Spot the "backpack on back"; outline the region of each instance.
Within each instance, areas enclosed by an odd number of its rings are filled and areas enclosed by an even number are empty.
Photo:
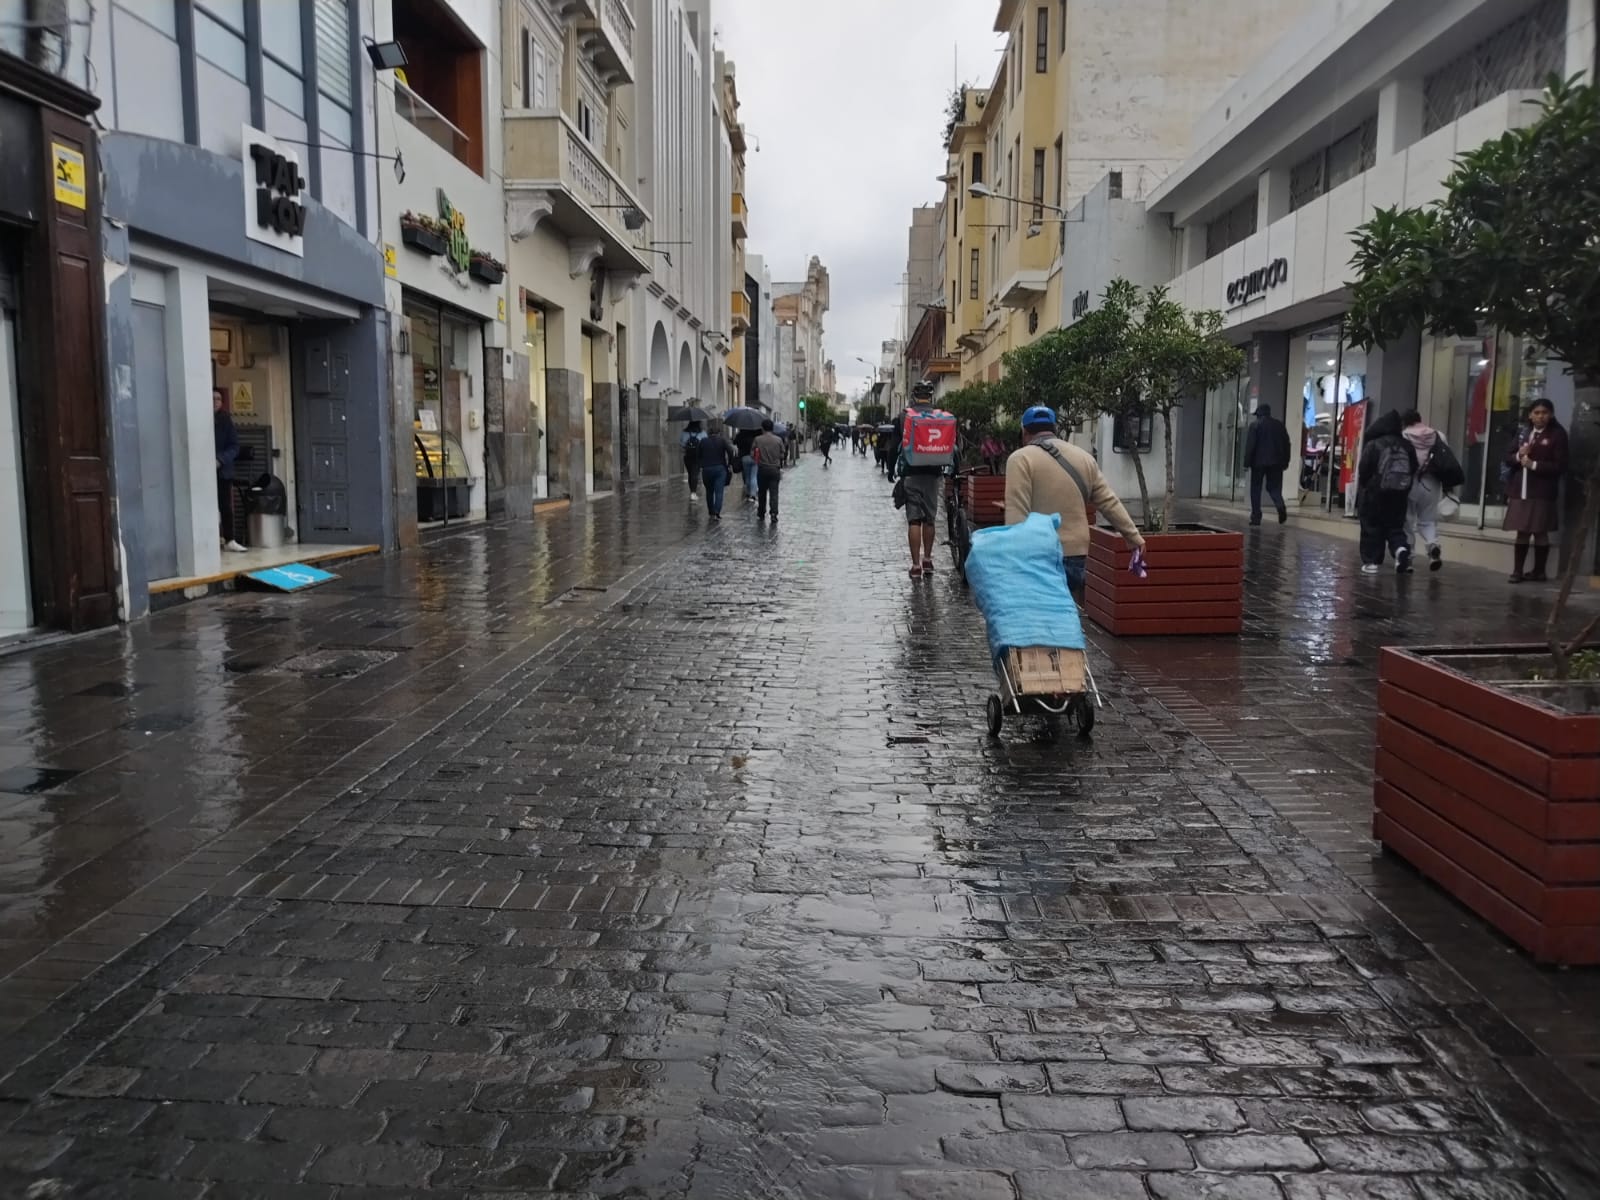
[[[1416,477],[1412,457],[1404,440],[1398,438],[1386,438],[1380,446],[1376,474],[1378,489],[1381,493],[1408,494]]]
[[[901,439],[901,453],[906,465],[914,467],[945,466],[950,462],[956,448],[957,421],[953,414],[938,409],[909,407],[905,410]]]

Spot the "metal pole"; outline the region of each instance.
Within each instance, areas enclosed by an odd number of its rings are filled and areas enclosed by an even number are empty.
[[[1480,481],[1477,529],[1485,529],[1488,483],[1490,434],[1495,400],[1497,376],[1500,363],[1500,330],[1496,328],[1490,351],[1489,371],[1490,377],[1485,399],[1482,442],[1482,463]],[[1468,424],[1471,419],[1469,390]]]

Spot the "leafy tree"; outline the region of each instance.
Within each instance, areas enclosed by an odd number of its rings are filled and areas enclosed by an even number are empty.
[[[1173,510],[1175,486],[1172,414],[1186,399],[1198,398],[1236,375],[1243,361],[1243,353],[1219,339],[1222,315],[1212,310],[1190,314],[1161,287],[1145,293],[1122,277],[1109,283],[1099,305],[1070,326],[1053,331],[1007,356],[1007,363],[1025,404],[1046,403],[1055,408],[1063,425],[1101,414],[1141,424],[1145,416],[1159,416],[1164,430],[1166,475],[1164,501],[1159,510],[1151,504],[1149,485],[1136,439],[1129,451],[1138,482],[1146,528],[1163,531]]]
[[[881,404],[862,405],[858,410],[858,424],[869,425],[875,425],[887,422],[889,415],[888,408]]]
[[[999,433],[1004,414],[1016,411],[1018,393],[1017,382],[1009,375],[996,381],[978,380],[945,395],[938,402],[939,407],[957,417],[959,440],[969,459],[976,459],[976,448],[986,433]]]
[[[824,393],[809,393],[799,398],[804,405],[803,415],[804,425],[813,430],[818,430],[835,423],[841,419],[839,412],[834,408]]]
[[[1445,197],[1421,208],[1383,208],[1355,231],[1355,282],[1346,326],[1350,339],[1363,348],[1385,345],[1418,328],[1440,336],[1476,336],[1483,325],[1536,341],[1564,363],[1577,380],[1580,415],[1592,418],[1600,375],[1600,171],[1600,92],[1592,85],[1551,76],[1533,124],[1506,133],[1461,156],[1445,185]],[[1574,460],[1586,460],[1585,503],[1568,543],[1571,548],[1546,630],[1557,678],[1567,677],[1569,660],[1600,627],[1600,617],[1588,622],[1569,643],[1562,637],[1562,622],[1586,544],[1600,514],[1600,446],[1582,444],[1586,431],[1574,420]]]

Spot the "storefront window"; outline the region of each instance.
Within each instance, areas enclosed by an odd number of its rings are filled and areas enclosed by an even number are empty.
[[[1304,334],[1303,358],[1304,370],[1298,401],[1300,408],[1300,489],[1318,495],[1324,508],[1353,507],[1357,459],[1368,414],[1366,385],[1367,357],[1363,350],[1343,344],[1341,326],[1335,325]]]
[[[1248,374],[1242,372],[1236,378],[1208,393],[1206,404],[1206,477],[1203,483],[1203,493],[1209,497],[1234,499],[1239,495],[1247,475],[1242,460],[1249,415],[1246,410],[1249,396]]]
[[[1501,465],[1514,442],[1524,414],[1535,400],[1548,397],[1547,384],[1551,373],[1548,355],[1535,342],[1489,332],[1469,338],[1436,338],[1425,341],[1420,370],[1419,403],[1424,419],[1441,431],[1460,457],[1467,479],[1458,492],[1461,508],[1455,520],[1482,528],[1499,523],[1504,513],[1505,496]]]

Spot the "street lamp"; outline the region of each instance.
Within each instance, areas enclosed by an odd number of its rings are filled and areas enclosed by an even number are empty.
[[[1058,219],[1063,225],[1070,221],[1081,223],[1085,216],[1069,217],[1067,210],[1058,206],[1049,204],[1037,199],[1029,199],[998,193],[987,185],[980,182],[974,182],[968,186],[969,196],[980,199],[994,199],[1028,205],[1037,210],[1047,210],[1058,215]],[[1041,230],[1038,222],[1034,221],[1029,224],[1028,237],[1036,236]]]

